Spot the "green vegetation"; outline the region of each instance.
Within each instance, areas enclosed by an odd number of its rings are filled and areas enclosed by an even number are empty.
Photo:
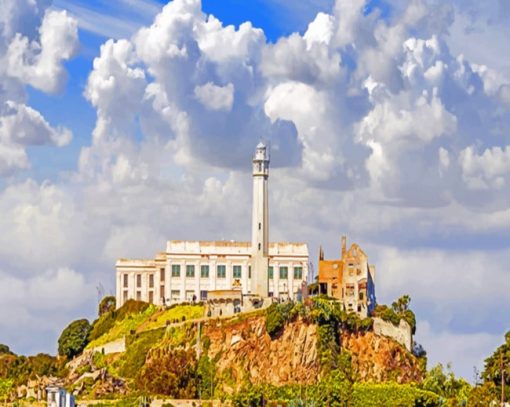
[[[111,308],[102,314],[94,323],[89,337],[90,342],[86,348],[91,348],[103,345],[109,342],[114,341],[137,332],[141,332],[160,328],[172,323],[201,318],[204,314],[204,306],[200,304],[195,304],[175,305],[163,311],[158,311],[157,307],[140,301],[128,300],[120,309],[116,310]]]
[[[58,340],[58,353],[62,356],[66,356],[69,360],[80,354],[88,343],[88,337],[91,330],[91,325],[87,319],[81,319],[72,322],[65,328]]]
[[[4,344],[0,344],[0,355],[5,354],[12,354],[12,352],[10,350],[9,346],[8,346]]]
[[[164,336],[164,329],[153,330],[141,333],[130,337],[126,344],[127,348],[125,353],[120,361],[118,371],[119,375],[126,378],[130,378],[134,379],[138,374],[144,365],[146,360],[147,355],[151,348],[158,344]]]
[[[397,326],[399,325],[401,318],[408,322],[411,328],[413,336],[416,332],[416,320],[414,312],[409,309],[409,306],[411,299],[409,295],[404,295],[393,302],[391,308],[385,305],[377,305],[374,311],[373,316],[378,317],[385,321],[390,322]]]
[[[177,349],[173,348],[163,352],[158,352],[157,357],[148,359],[136,379],[136,384],[138,388],[150,394],[154,394],[163,395],[178,399],[180,398],[185,399],[196,398],[198,393],[196,375],[197,364],[195,351],[191,349]]]
[[[14,387],[25,383],[29,380],[44,376],[63,377],[68,373],[65,367],[65,358],[58,358],[42,353],[35,356],[27,357],[12,354],[4,354],[0,355],[0,380],[12,380]]]
[[[438,364],[428,371],[424,381],[423,382],[420,387],[425,390],[435,393],[445,400],[446,405],[451,406],[457,406],[467,402],[471,390],[471,386],[468,382],[461,378],[456,378],[449,365],[448,364],[446,372],[441,364]]]
[[[162,327],[174,322],[179,322],[185,320],[189,320],[202,318],[204,315],[204,306],[201,304],[192,304],[188,305],[179,305],[173,306],[162,312],[155,315],[146,322],[143,326],[143,330],[148,330]]]
[[[116,306],[116,298],[113,296],[105,296],[101,301],[98,307],[98,316],[100,317],[104,314],[108,312],[112,312],[115,310]]]
[[[13,389],[14,381],[11,379],[0,379],[0,400],[2,400],[5,404],[9,396]]]
[[[381,384],[363,383],[355,383],[353,391],[350,406],[355,407],[391,407],[395,406],[404,407],[411,407],[415,406],[426,407],[438,407],[444,405],[439,396],[429,391],[420,389],[413,385],[407,384],[385,383]]]
[[[493,383],[500,394],[501,391],[502,374],[504,370],[504,384],[506,388],[505,392],[508,398],[504,401],[510,400],[510,331],[505,334],[505,343],[497,348],[493,354],[485,360],[484,370],[482,373],[482,377],[485,383]]]
[[[137,312],[127,312],[121,308],[118,310],[113,323],[109,330],[96,339],[95,339],[88,344],[87,348],[91,348],[106,344],[106,343],[117,340],[125,336],[127,336],[136,331],[142,323],[143,323],[155,313],[158,309],[153,305],[148,305],[143,311]],[[108,326],[112,322],[105,322],[107,319],[108,313],[102,316],[97,322]],[[97,330],[100,331],[106,327],[101,328]]]

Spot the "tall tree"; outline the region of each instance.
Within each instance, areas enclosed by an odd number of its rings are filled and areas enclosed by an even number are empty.
[[[81,353],[88,343],[88,337],[91,330],[91,325],[87,319],[81,319],[72,322],[64,329],[58,341],[58,351],[60,356],[66,356],[69,360]]]

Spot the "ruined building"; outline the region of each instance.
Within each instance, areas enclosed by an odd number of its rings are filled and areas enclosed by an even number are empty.
[[[269,242],[268,184],[270,159],[268,148],[263,143],[259,143],[252,161],[253,191],[252,242],[218,241],[167,241],[166,250],[150,260],[119,259],[116,264],[116,298],[118,308],[129,299],[141,300],[159,305],[167,305],[184,301],[205,300],[218,294],[226,295],[228,291],[240,290],[242,295],[254,295],[262,298],[273,297],[285,299],[296,299],[307,280],[309,259],[307,244],[300,243]]]
[[[319,259],[319,290],[321,294],[325,294],[338,300],[342,303],[345,311],[350,312],[355,312],[362,317],[371,315],[376,304],[375,291],[375,265],[369,265],[367,256],[361,248],[354,242],[347,251],[347,243],[346,238],[344,235],[341,240],[341,259],[324,260],[324,251],[320,248]]]

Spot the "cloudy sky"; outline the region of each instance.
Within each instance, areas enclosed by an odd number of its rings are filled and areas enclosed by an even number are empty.
[[[71,319],[95,317],[98,285],[113,293],[114,263],[117,257],[149,257],[164,249],[166,239],[250,239],[251,196],[250,156],[260,138],[272,143],[272,168],[270,182],[271,240],[307,241],[313,262],[321,243],[328,257],[338,256],[340,235],[360,243],[377,267],[378,302],[387,302],[409,293],[419,322],[417,339],[428,351],[430,364],[452,362],[455,372],[471,380],[473,372],[500,342],[509,328],[510,286],[510,58],[507,45],[510,34],[510,6],[506,0],[376,0],[249,0],[174,0],[168,4],[155,0],[0,0],[0,340],[20,353],[55,352],[58,335]]]

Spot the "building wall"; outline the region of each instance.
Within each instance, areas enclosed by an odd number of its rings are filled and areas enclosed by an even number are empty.
[[[252,292],[252,282],[250,276],[250,267],[252,267],[251,244],[244,242],[168,242],[164,263],[161,255],[155,260],[132,260],[122,259],[117,261],[117,307],[122,306],[127,299],[138,299],[160,305],[168,305],[185,301],[200,300],[205,292],[213,290],[229,290],[239,282],[244,295]],[[295,298],[308,276],[308,251],[305,244],[270,244],[270,267],[273,267],[273,278],[269,280],[269,291],[274,297]],[[201,277],[201,266],[209,266],[209,277]],[[187,266],[193,266],[195,276],[186,276]],[[225,266],[225,277],[218,276],[218,266]],[[241,277],[234,277],[234,266],[241,267]],[[301,268],[301,277],[294,278],[294,270],[297,266]],[[280,278],[280,271],[287,266],[287,278]],[[172,270],[176,270],[179,267],[179,275],[172,275]]]
[[[379,318],[373,318],[373,330],[375,334],[389,337],[393,339],[405,347],[408,351],[412,351],[412,331],[410,326],[405,320],[401,319],[399,326],[395,326],[390,322],[385,321]]]
[[[375,306],[375,268],[368,264],[368,257],[355,242],[347,251],[346,244],[346,238],[342,236],[342,241],[341,258],[334,260],[325,260],[321,249],[319,261],[319,282],[322,292],[325,290],[327,295],[337,299],[341,302],[345,311],[350,312],[355,312],[362,317],[370,315]]]

